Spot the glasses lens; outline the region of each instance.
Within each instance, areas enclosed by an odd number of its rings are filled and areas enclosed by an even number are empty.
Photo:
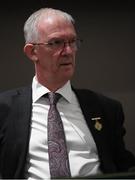
[[[58,40],[55,40],[48,42],[48,44],[51,48],[55,49],[59,49],[63,47],[64,45],[64,40],[60,39],[56,39]]]
[[[80,39],[74,39],[67,41],[66,41],[62,39],[57,39],[53,40],[49,42],[48,43],[49,46],[54,49],[60,49],[64,48],[67,44],[72,48],[79,48],[82,42],[82,40]]]
[[[79,39],[72,39],[74,40],[70,40],[66,42],[64,42],[64,45],[68,44],[70,47],[75,49],[80,47],[81,43],[81,40]]]

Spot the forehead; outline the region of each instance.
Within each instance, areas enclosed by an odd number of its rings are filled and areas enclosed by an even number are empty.
[[[42,35],[46,37],[61,36],[76,36],[76,33],[74,25],[68,20],[67,20],[64,18],[58,16],[54,17],[56,16],[49,16],[46,18],[42,18],[42,19],[39,24],[39,30],[41,34]]]

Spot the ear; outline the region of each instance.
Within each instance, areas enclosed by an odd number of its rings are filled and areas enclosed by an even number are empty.
[[[38,59],[37,55],[37,51],[34,45],[32,44],[26,44],[24,47],[24,52],[27,56],[27,57],[33,61],[34,62],[36,62]]]

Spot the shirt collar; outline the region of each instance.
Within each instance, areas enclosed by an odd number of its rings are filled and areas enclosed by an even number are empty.
[[[32,84],[32,93],[33,91],[32,96],[33,102],[35,102],[39,99],[44,95],[49,92],[50,92],[50,90],[46,88],[46,87],[42,85],[37,81],[36,76],[34,76]],[[70,103],[72,102],[72,98],[73,90],[72,92],[70,81],[68,81],[65,85],[56,91],[58,93],[62,95],[62,97],[63,97]]]

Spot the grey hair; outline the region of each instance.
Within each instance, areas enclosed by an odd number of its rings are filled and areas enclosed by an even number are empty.
[[[24,33],[25,43],[33,43],[37,41],[38,41],[39,36],[38,29],[39,28],[37,28],[41,18],[44,17],[53,16],[51,15],[60,16],[66,20],[72,23],[73,24],[75,24],[75,21],[71,15],[63,11],[57,9],[49,8],[42,8],[32,14],[30,16],[26,21],[24,25]]]

